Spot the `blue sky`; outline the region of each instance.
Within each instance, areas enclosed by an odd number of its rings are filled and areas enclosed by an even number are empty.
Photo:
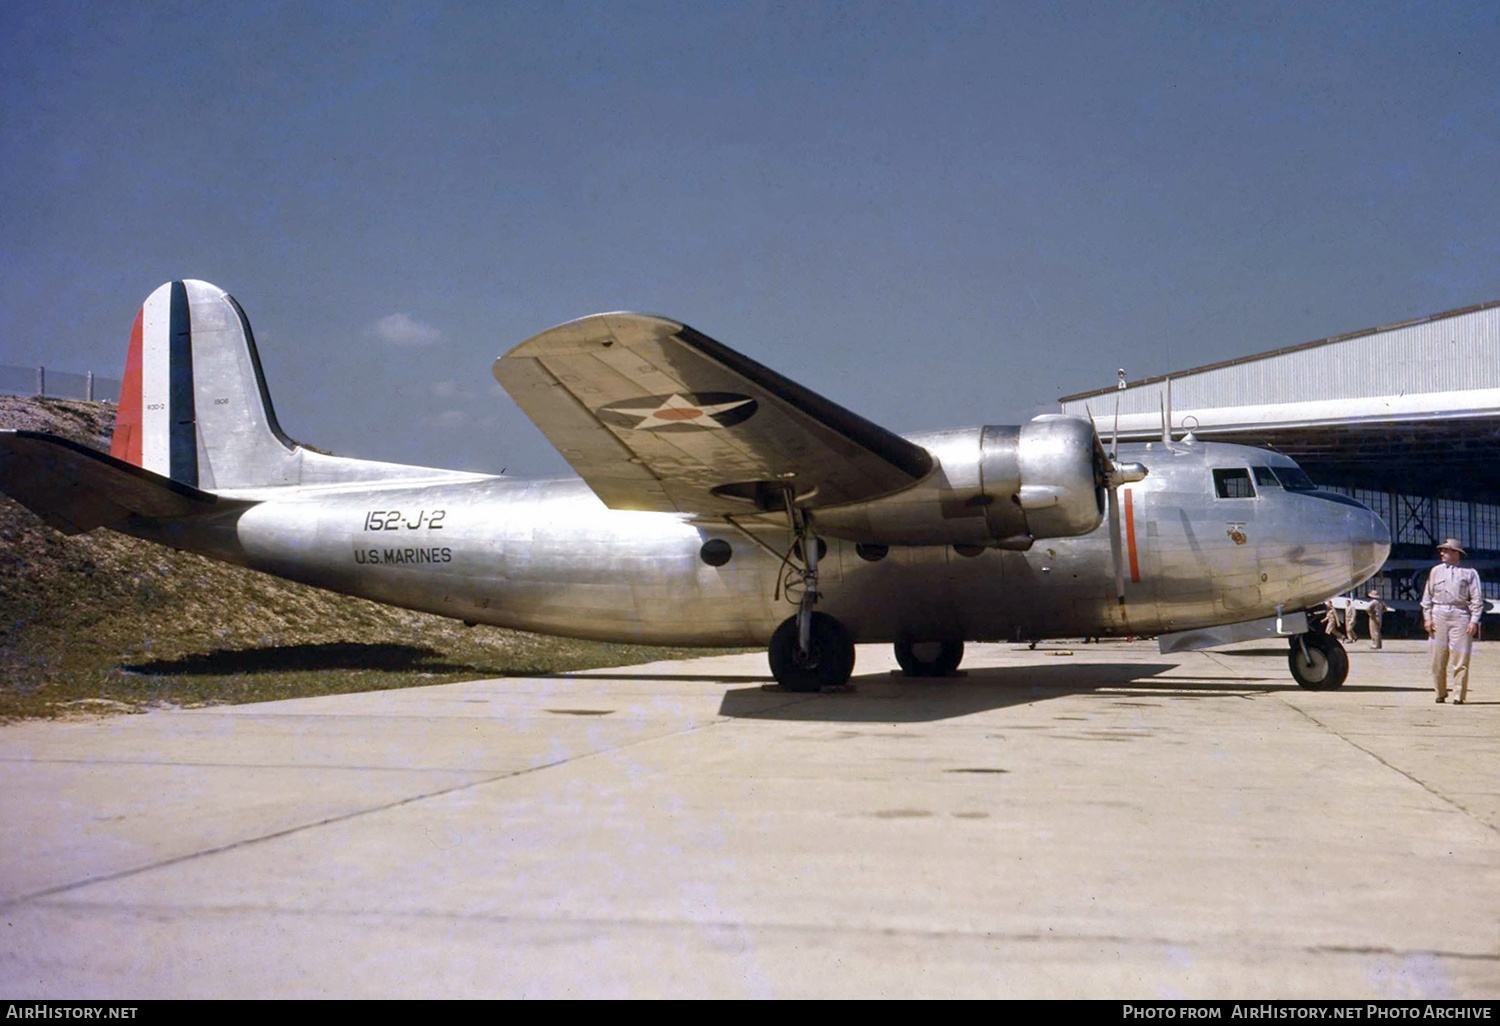
[[[678,318],[896,431],[1023,420],[1067,393],[1111,383],[1117,366],[1138,377],[1500,298],[1500,4],[577,3],[69,3],[8,0],[0,12],[0,361],[118,375],[134,311],[151,288],[174,277],[206,278],[234,293],[251,317],[282,424],[294,437],[348,455],[526,474],[563,474],[567,467],[490,378],[491,361],[530,334],[601,309],[638,309]]]

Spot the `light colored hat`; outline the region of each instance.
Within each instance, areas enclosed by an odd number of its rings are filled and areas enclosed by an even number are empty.
[[[1462,555],[1466,555],[1466,551],[1456,538],[1448,538],[1436,548],[1440,550],[1445,549],[1450,549],[1455,551]]]

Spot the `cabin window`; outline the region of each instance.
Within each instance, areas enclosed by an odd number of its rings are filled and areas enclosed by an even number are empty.
[[[1279,486],[1279,483],[1270,468],[1266,466],[1256,466],[1252,468],[1254,476],[1254,480],[1257,487]]]
[[[1243,468],[1233,468],[1229,469],[1213,469],[1216,495],[1221,498],[1254,498],[1255,494],[1249,471]]]
[[[700,550],[700,557],[705,564],[714,567],[719,567],[728,563],[734,554],[731,545],[723,539],[710,539],[703,544]]]
[[[1300,468],[1295,466],[1290,467],[1278,466],[1273,469],[1276,476],[1287,490],[1294,491],[1312,491],[1317,487],[1310,477]]]

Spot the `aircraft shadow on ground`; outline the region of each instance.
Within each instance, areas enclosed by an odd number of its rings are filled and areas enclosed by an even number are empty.
[[[539,675],[554,679],[592,681],[696,682],[731,683],[755,683],[774,684],[774,678],[769,673],[759,674],[682,673],[676,674],[654,673],[577,671]]]
[[[513,677],[545,677],[569,680],[683,682],[758,685],[728,689],[721,702],[720,714],[730,717],[822,721],[932,721],[1110,688],[1128,688],[1142,695],[1171,691],[1162,698],[1189,699],[1241,696],[1248,692],[1300,691],[1289,679],[1207,675],[1153,679],[1180,666],[1175,663],[1081,663],[978,668],[950,678],[910,678],[886,672],[853,677],[851,689],[819,694],[792,693],[776,688],[769,674],[552,672],[521,667],[496,668],[444,661],[440,651],[426,646],[385,643],[334,642],[223,649],[178,658],[120,665],[122,671],[145,676],[224,676],[348,670],[433,674],[462,674],[473,679]],[[1344,692],[1427,691],[1426,687],[1368,687],[1345,685]]]
[[[1297,691],[1296,683],[1256,678],[1195,676],[1162,678],[1158,675],[1180,668],[1177,663],[1086,663],[1063,666],[1056,665],[980,668],[952,678],[908,678],[895,673],[869,674],[852,678],[853,690],[818,694],[799,694],[759,688],[738,688],[726,692],[719,711],[721,715],[739,718],[848,722],[926,722],[1109,689],[1129,688],[1132,694],[1109,693],[1114,701],[1151,696],[1162,700],[1240,697],[1248,692]]]
[[[1144,691],[1191,690],[1209,694],[1244,694],[1246,690],[1262,690],[1266,682],[1237,678],[1234,685],[1202,681],[1198,678],[1148,679],[1179,667],[1177,663],[1084,663],[1071,666],[1000,666],[969,670],[963,675],[944,678],[912,678],[895,673],[866,673],[851,680],[852,690],[818,694],[802,694],[748,687],[727,691],[718,709],[720,715],[761,720],[810,720],[837,723],[924,723],[1037,702],[1071,694],[1088,694],[1101,688],[1132,687]]]
[[[577,671],[560,673],[544,667],[511,665],[498,667],[444,660],[439,650],[426,646],[386,643],[335,642],[276,645],[234,649],[222,649],[180,657],[119,665],[120,671],[143,676],[224,676],[346,670],[470,675],[473,679],[512,678],[673,681],[744,683],[773,681],[769,675],[644,674]]]
[[[265,646],[245,649],[223,649],[171,659],[120,665],[128,673],[153,676],[232,675],[254,673],[282,673],[337,670],[365,670],[434,673],[473,672],[477,675],[490,673],[485,667],[447,663],[438,658],[443,654],[430,647],[404,644],[336,642]]]

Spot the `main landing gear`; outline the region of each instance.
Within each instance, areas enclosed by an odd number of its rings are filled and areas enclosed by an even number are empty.
[[[1291,636],[1288,660],[1291,674],[1301,687],[1316,690],[1329,690],[1341,687],[1347,678],[1349,668],[1348,655],[1338,640],[1326,634],[1309,632]]]
[[[798,508],[788,489],[786,507],[795,542],[783,559],[784,572],[779,587],[791,597],[797,595],[798,611],[779,625],[770,639],[768,654],[771,672],[783,689],[794,692],[816,692],[847,683],[855,664],[855,647],[848,629],[833,616],[813,610],[819,599],[818,569],[825,547],[812,532],[808,514]],[[908,677],[943,677],[953,674],[964,656],[962,640],[901,640],[895,642],[895,656]]]
[[[902,639],[895,643],[895,657],[907,677],[943,677],[953,675],[963,658],[964,646],[963,641],[914,641]]]
[[[801,558],[803,567],[789,564],[786,590],[801,589],[797,613],[783,622],[772,635],[768,653],[771,672],[784,689],[795,692],[815,692],[846,683],[851,675],[855,660],[855,647],[849,631],[837,619],[813,609],[820,596],[818,585],[818,565],[825,546],[811,531],[806,514],[795,506],[789,493],[787,507],[795,539],[788,561],[793,554]]]
[[[812,612],[808,620],[809,636],[805,646],[799,640],[800,611],[781,624],[773,634],[769,648],[769,660],[772,673],[784,689],[794,692],[817,692],[826,687],[836,687],[847,682],[852,673],[855,659],[854,644],[847,629],[835,618],[824,613]]]

